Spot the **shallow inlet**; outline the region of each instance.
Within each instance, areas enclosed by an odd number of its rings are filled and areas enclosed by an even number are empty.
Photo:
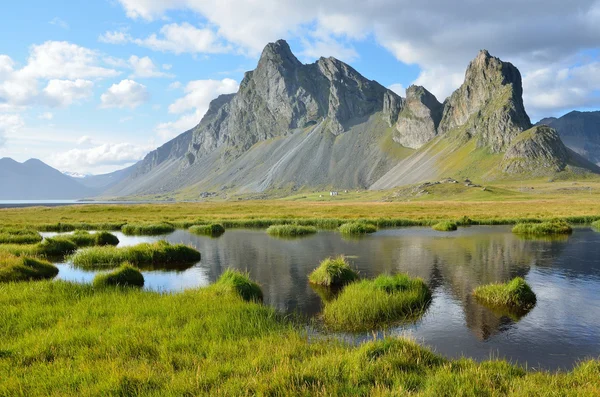
[[[202,252],[202,261],[183,271],[143,271],[147,289],[167,292],[208,285],[213,282],[229,267],[247,271],[262,286],[265,302],[281,311],[298,312],[307,316],[318,316],[322,306],[321,298],[308,284],[308,274],[326,257],[344,254],[363,277],[372,277],[384,273],[404,272],[424,279],[433,291],[433,302],[422,319],[415,323],[387,330],[386,334],[410,335],[423,344],[448,357],[468,356],[478,360],[500,357],[533,368],[555,369],[570,368],[582,358],[600,358],[600,234],[587,227],[577,228],[569,238],[560,240],[525,240],[512,234],[510,226],[473,226],[450,233],[437,232],[428,228],[388,229],[357,239],[347,239],[335,232],[322,231],[312,236],[289,240],[270,237],[264,230],[229,230],[219,238],[199,236],[180,230],[165,236],[146,237],[117,235],[124,246],[163,239],[173,242],[190,244]],[[516,276],[524,277],[538,296],[537,306],[520,321],[495,313],[477,303],[471,293],[476,286],[492,282],[504,282]],[[79,270],[66,263],[61,263],[58,279],[90,283],[96,273]],[[373,333],[346,334],[338,336],[354,343],[373,338]]]

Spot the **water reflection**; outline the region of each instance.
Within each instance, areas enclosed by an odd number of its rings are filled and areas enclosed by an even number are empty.
[[[143,271],[147,289],[174,291],[211,284],[229,267],[246,271],[262,286],[266,303],[280,310],[314,316],[320,313],[326,295],[313,289],[307,281],[308,274],[326,257],[344,254],[363,277],[373,277],[383,273],[404,272],[424,279],[433,291],[433,301],[425,316],[414,324],[400,326],[388,333],[409,334],[447,356],[456,357],[464,355],[480,359],[498,356],[551,369],[570,366],[580,358],[600,356],[600,233],[594,233],[588,228],[579,228],[566,240],[543,241],[522,239],[512,234],[508,226],[474,226],[451,233],[436,232],[428,228],[387,229],[359,239],[348,240],[333,232],[323,232],[300,239],[273,239],[262,230],[229,230],[217,239],[195,235],[179,230],[165,237],[130,237],[117,233],[122,246],[166,238],[169,242],[190,244],[201,251],[203,261],[182,272],[159,271]],[[476,286],[492,282],[505,282],[517,276],[525,277],[539,298],[536,307],[524,317],[493,311],[478,303],[471,294]],[[80,281],[90,281],[95,273],[74,269],[67,264],[60,264],[59,278]],[[371,339],[372,333],[349,336],[353,340]]]

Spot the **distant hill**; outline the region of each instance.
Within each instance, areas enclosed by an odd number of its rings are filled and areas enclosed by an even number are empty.
[[[59,171],[36,159],[31,159],[24,162],[20,163],[10,158],[1,158],[0,163],[0,200],[46,200],[79,199],[94,196],[99,191],[83,185],[70,176],[65,175]]]
[[[117,184],[130,175],[134,168],[131,166],[124,169],[105,174],[95,175],[82,175],[73,173],[69,176],[73,178],[82,185],[95,190],[99,195],[113,186]]]
[[[587,112],[573,111],[559,118],[552,117],[540,120],[536,125],[546,125],[555,129],[559,134],[566,146],[593,162],[600,165],[600,111]]]

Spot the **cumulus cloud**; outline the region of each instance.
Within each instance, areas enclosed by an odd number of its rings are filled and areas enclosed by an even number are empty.
[[[98,40],[103,43],[112,44],[126,44],[132,40],[131,36],[127,33],[122,31],[108,31],[103,34],[99,36]]]
[[[183,114],[178,120],[159,124],[156,129],[159,136],[164,140],[171,138],[197,125],[208,109],[210,102],[218,96],[222,94],[236,93],[239,88],[239,84],[233,79],[226,78],[222,80],[199,80],[189,82],[184,89],[185,95],[177,100],[169,106],[169,112],[173,114]]]
[[[7,139],[7,135],[15,134],[19,132],[23,128],[25,124],[20,114],[0,114],[0,147],[4,145]]]
[[[60,80],[54,79],[49,81],[47,86],[43,90],[45,102],[50,106],[61,107],[65,107],[70,105],[75,102],[79,102],[92,96],[93,92],[94,83],[88,80],[78,79],[74,81],[68,80]]]
[[[145,86],[132,80],[126,79],[117,84],[114,84],[109,88],[107,92],[101,95],[101,107],[106,108],[128,108],[133,109],[141,105],[150,99],[150,94]]]
[[[142,159],[149,151],[153,149],[152,145],[137,145],[129,143],[105,143],[86,148],[76,148],[51,156],[48,162],[58,169],[67,170],[92,170],[109,166],[117,166],[121,167],[126,166]]]
[[[560,0],[531,1],[509,0],[469,2],[386,0],[371,2],[331,0],[267,0],[259,2],[248,0],[230,0],[216,3],[210,0],[119,0],[129,18],[151,20],[163,17],[169,10],[186,9],[198,13],[229,43],[250,53],[258,53],[267,42],[286,37],[308,37],[303,44],[307,56],[325,55],[316,53],[336,52],[340,57],[352,55],[348,40],[362,40],[369,36],[393,54],[401,62],[418,65],[422,71],[416,82],[424,85],[442,101],[461,84],[465,68],[480,49],[488,49],[491,53],[517,65],[530,83],[530,106],[542,105],[548,111],[565,104],[549,99],[542,101],[543,92],[553,89],[556,97],[565,96],[567,102],[590,106],[596,104],[598,91],[581,86],[575,88],[568,84],[547,86],[542,84],[542,77],[548,74],[560,79],[560,72],[568,60],[590,48],[597,48],[600,35],[600,2],[596,0],[579,0],[576,7],[571,3]],[[596,61],[587,59],[580,67]],[[551,71],[545,71],[549,64],[554,65]],[[570,84],[577,83],[577,79],[570,78]],[[531,108],[535,112],[543,108]]]
[[[173,77],[172,75],[164,72],[161,72],[158,68],[149,57],[145,57],[131,56],[129,59],[129,64],[133,70],[133,74],[129,78],[143,78],[166,77]]]

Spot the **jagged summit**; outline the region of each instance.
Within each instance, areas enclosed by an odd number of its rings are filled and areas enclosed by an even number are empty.
[[[396,130],[394,134],[394,141],[408,148],[418,149],[431,140],[437,135],[438,126],[441,120],[443,110],[443,106],[434,95],[421,86],[411,85],[406,91],[406,98],[402,109],[397,118]]]

